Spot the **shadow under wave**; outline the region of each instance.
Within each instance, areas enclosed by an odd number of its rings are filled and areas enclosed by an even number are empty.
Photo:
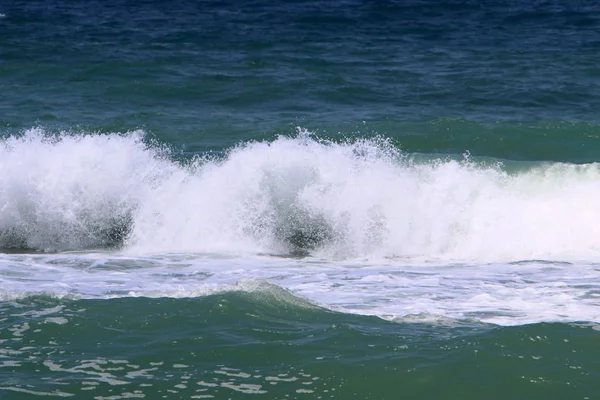
[[[44,229],[31,222],[23,226],[11,227],[0,231],[0,252],[9,254],[70,251],[99,249],[106,250],[115,250],[122,249],[125,245],[132,232],[133,226],[133,218],[131,211],[105,220],[82,219],[73,224],[59,223],[49,229]]]

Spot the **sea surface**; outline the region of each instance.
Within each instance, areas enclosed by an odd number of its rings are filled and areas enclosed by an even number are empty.
[[[579,0],[339,0],[183,0],[56,0],[0,1],[0,399],[74,398],[104,400],[139,399],[600,399],[600,2]]]

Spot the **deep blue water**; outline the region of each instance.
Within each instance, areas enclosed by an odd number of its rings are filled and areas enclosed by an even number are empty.
[[[298,125],[330,135],[374,132],[396,138],[409,151],[460,153],[475,146],[483,155],[526,159],[529,152],[542,159],[591,159],[574,150],[565,157],[555,141],[576,140],[596,148],[596,142],[586,131],[596,132],[598,100],[599,9],[593,2],[433,1],[383,2],[352,1],[342,2],[268,2],[264,1],[222,2],[89,2],[79,3],[35,1],[13,3],[3,7],[0,74],[5,106],[1,123],[9,133],[39,125],[60,129],[123,131],[141,127],[172,143],[198,150],[228,146],[241,140],[291,132]],[[475,125],[480,133],[461,140],[461,126],[452,130],[455,120]],[[442,131],[430,125],[449,121],[456,145],[451,145]],[[550,136],[548,151],[538,154],[539,130]],[[557,138],[555,132],[574,123],[583,124]],[[503,149],[497,135],[510,137],[509,149]],[[519,130],[518,138],[510,138],[512,129]]]

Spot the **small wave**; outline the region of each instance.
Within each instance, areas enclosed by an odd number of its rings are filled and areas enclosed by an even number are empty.
[[[166,298],[177,299],[196,298],[223,295],[238,297],[242,303],[249,301],[260,304],[262,309],[273,310],[279,310],[291,307],[298,309],[318,309],[326,312],[326,309],[307,299],[291,292],[285,288],[260,279],[245,279],[233,284],[194,285],[185,288],[181,287],[177,290],[147,290],[139,292],[132,290],[120,292],[105,292],[100,294],[70,293],[60,293],[49,291],[0,290],[0,301],[5,302],[9,301],[55,303],[55,302],[97,299],[144,298]]]

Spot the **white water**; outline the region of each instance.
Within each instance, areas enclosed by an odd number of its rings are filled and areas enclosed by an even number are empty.
[[[36,294],[82,298],[145,297],[198,297],[228,291],[246,291],[263,290],[266,282],[282,287],[321,306],[343,312],[373,315],[392,320],[427,320],[443,318],[472,320],[507,325],[556,321],[568,322],[583,321],[600,323],[600,264],[580,264],[532,262],[505,264],[465,264],[437,265],[425,264],[403,265],[396,262],[334,262],[315,259],[298,260],[263,256],[232,258],[204,255],[169,255],[133,258],[120,255],[101,253],[72,254],[65,253],[57,255],[0,255],[0,300],[12,300]]]
[[[234,288],[249,290],[254,279],[270,281],[325,306],[344,311],[377,315],[391,319],[424,314],[510,324],[544,321],[600,321],[599,301],[600,219],[595,200],[600,194],[600,166],[595,165],[546,164],[508,175],[500,166],[488,167],[465,161],[412,162],[382,140],[340,144],[321,142],[303,134],[296,138],[280,138],[270,143],[249,143],[232,150],[223,160],[199,161],[183,166],[172,161],[165,150],[144,144],[143,134],[46,137],[42,131],[32,130],[23,137],[0,141],[0,247],[26,247],[37,250],[78,251],[58,254],[0,254],[0,281],[6,298],[40,292],[88,297],[121,296],[196,296]],[[296,250],[312,256],[301,260],[277,257]],[[93,250],[124,241],[120,251]],[[537,262],[511,263],[522,260],[555,260],[559,263]]]

